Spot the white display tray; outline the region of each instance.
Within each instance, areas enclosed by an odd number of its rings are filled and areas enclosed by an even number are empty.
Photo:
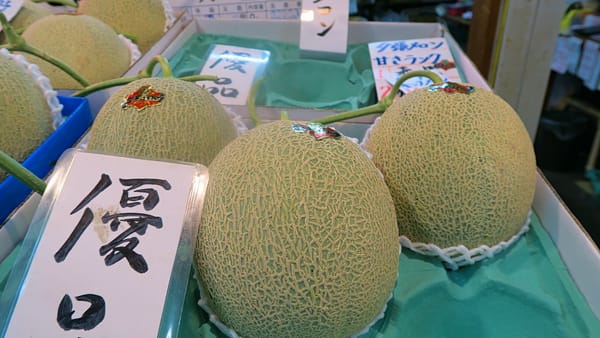
[[[585,230],[568,209],[540,172],[538,172],[536,191],[533,203],[533,210],[537,214],[542,225],[554,242],[573,280],[597,317],[600,316],[600,252]],[[168,33],[140,60],[125,75],[133,75],[142,70],[153,55],[160,53],[168,59],[180,49],[190,36],[198,32],[232,35],[241,37],[266,39],[297,44],[299,40],[300,22],[284,20],[194,20],[187,16],[182,16]],[[446,36],[457,65],[462,72],[466,81],[475,85],[489,89],[488,84],[465,54],[461,51],[456,42],[441,25],[430,23],[404,23],[350,22],[348,44],[378,41]],[[34,196],[23,205],[0,231],[0,262],[23,237],[40,197]],[[374,117],[364,117],[341,124],[340,130],[351,136],[364,132]],[[329,115],[332,111],[286,108],[291,118],[308,120],[325,115]],[[258,107],[259,116],[265,121],[277,119],[282,108]],[[242,106],[228,107],[247,119],[248,114],[246,108]]]

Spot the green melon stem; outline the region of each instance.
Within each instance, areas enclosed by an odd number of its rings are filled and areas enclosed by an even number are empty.
[[[264,77],[259,79],[251,86],[248,97],[247,102],[247,106],[250,117],[254,126],[259,126],[262,122],[258,115],[256,108],[256,96],[259,88],[262,83],[265,79]]]
[[[4,152],[0,150],[0,168],[13,176],[22,182],[34,191],[42,195],[45,190],[46,186],[45,181],[39,178],[34,174],[17,161]]]
[[[382,113],[392,104],[402,84],[409,79],[415,77],[427,77],[435,83],[439,83],[443,82],[440,76],[434,72],[422,70],[418,70],[416,71],[408,72],[401,76],[395,83],[390,93],[384,97],[376,104],[354,110],[341,113],[312,120],[311,122],[325,124],[329,124],[347,120],[367,115]]]
[[[172,69],[168,61],[164,56],[160,55],[155,55],[150,61],[146,67],[146,69],[141,72],[147,76],[144,77],[151,77],[153,72],[154,67],[158,64],[160,65],[162,74],[162,77],[167,77],[165,78],[173,77]]]
[[[75,8],[78,8],[78,4],[73,1],[67,0],[31,0],[32,2],[37,3],[46,3],[50,2],[64,6]]]
[[[28,44],[12,27],[4,14],[0,11],[0,21],[8,44],[0,46],[0,48],[5,48],[10,51],[13,52],[17,51],[27,53],[36,56],[41,59],[48,62],[62,70],[70,76],[82,86],[86,87],[90,84],[83,76],[64,62]]]
[[[143,77],[138,75],[134,76],[114,79],[103,81],[86,87],[70,95],[76,97],[83,97],[95,92],[105,89],[117,86],[125,85],[139,79]]]
[[[213,75],[205,75],[199,74],[201,75],[194,75],[181,77],[177,78],[184,81],[192,82],[203,81],[214,81],[218,80],[218,77]]]

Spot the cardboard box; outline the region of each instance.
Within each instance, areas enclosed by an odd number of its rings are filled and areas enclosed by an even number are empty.
[[[569,273],[596,316],[600,317],[600,252],[589,236],[550,186],[542,174],[538,172],[536,190],[533,207],[543,226],[551,237],[568,269]],[[172,41],[162,40],[148,54],[161,50],[163,55],[169,59],[182,46],[191,35],[198,32],[226,34],[252,38],[260,38],[292,43],[298,43],[300,25],[300,21],[278,21],[202,20],[194,20],[184,16],[172,29],[172,33],[179,32]],[[366,42],[443,36],[447,39],[453,53],[457,65],[461,70],[466,81],[484,88],[490,88],[469,59],[461,50],[450,34],[439,24],[417,23],[350,22],[348,44]],[[14,233],[22,233],[35,209],[36,201],[32,200],[5,225],[5,236],[0,231],[0,248],[10,250],[23,236]],[[357,119],[335,125],[346,135],[360,137],[375,118],[371,116]],[[291,108],[286,110],[292,119],[311,119],[332,113],[332,111]],[[278,119],[281,108],[265,107],[258,107],[259,116],[265,121]],[[230,106],[230,108],[248,120],[248,112],[245,106]],[[141,69],[146,62],[141,59],[127,74],[134,74]],[[0,261],[6,256],[5,252],[0,252]]]

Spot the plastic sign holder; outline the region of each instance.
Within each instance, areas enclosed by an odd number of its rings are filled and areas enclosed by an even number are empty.
[[[302,5],[299,46],[302,57],[320,59],[343,60],[345,57],[347,49],[349,13],[349,1],[345,0],[303,0]]]
[[[269,51],[263,50],[216,44],[212,48],[210,53],[200,72],[203,75],[215,75],[219,79],[211,83],[206,81],[197,82],[217,98],[222,104],[229,105],[246,105],[252,84],[257,78],[261,77],[269,61],[270,55]]]
[[[208,179],[207,167],[197,164],[155,161],[100,154],[70,149],[62,156],[53,173],[30,226],[0,302],[0,337],[63,337],[176,336],[191,266],[196,235]]]

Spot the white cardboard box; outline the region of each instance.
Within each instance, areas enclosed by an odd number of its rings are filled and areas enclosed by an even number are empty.
[[[545,229],[551,237],[577,286],[598,318],[600,315],[600,252],[585,230],[575,218],[542,175],[538,171],[536,191],[533,203],[533,208]],[[226,34],[252,38],[260,38],[292,43],[299,43],[300,21],[238,20],[194,20],[184,15],[175,25],[143,58],[134,65],[126,75],[133,75],[144,68],[150,58],[157,53],[162,53],[167,59],[180,49],[190,36],[198,32]],[[408,39],[443,36],[447,38],[457,65],[462,71],[467,82],[489,89],[487,83],[451,36],[440,24],[424,23],[350,22],[348,44],[388,40]],[[35,196],[24,204],[0,231],[0,260],[2,260],[23,237],[40,198]],[[286,108],[292,118],[312,119],[332,112],[330,111]],[[258,107],[259,116],[265,120],[278,119],[280,108]],[[357,132],[362,132],[375,117],[364,117],[351,121],[353,126],[366,125]],[[247,116],[247,110],[244,106],[229,107],[242,116]],[[349,124],[339,129],[347,128]]]

